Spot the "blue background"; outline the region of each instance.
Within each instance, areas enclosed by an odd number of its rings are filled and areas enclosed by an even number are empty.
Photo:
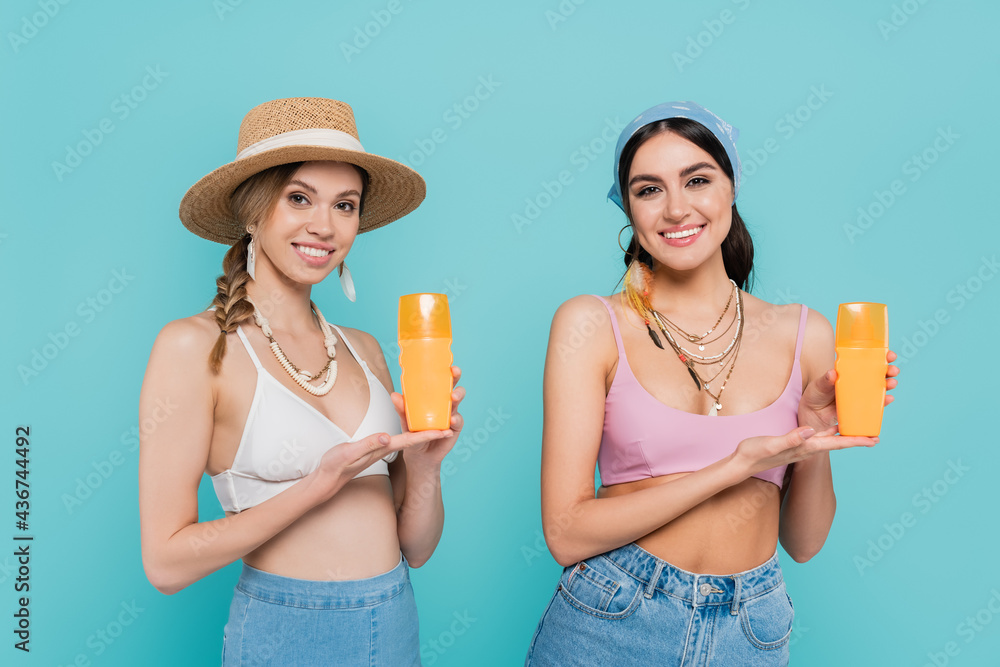
[[[796,612],[793,665],[995,665],[1000,633],[1000,574],[997,569],[995,384],[998,220],[991,199],[995,181],[999,5],[983,1],[793,3],[717,0],[708,3],[430,2],[380,0],[350,3],[186,0],[168,3],[9,1],[0,8],[2,87],[0,273],[3,283],[3,438],[0,549],[0,661],[6,664],[217,665],[237,563],[168,598],[147,583],[140,560],[135,437],[139,390],[152,342],[163,324],[208,307],[226,248],[185,231],[176,214],[189,185],[234,156],[239,122],[251,106],[283,96],[325,96],[351,103],[366,150],[409,162],[427,179],[428,199],[408,218],[359,238],[349,259],[360,297],[349,304],[333,279],[312,294],[328,319],[374,333],[394,366],[395,299],[406,292],[445,291],[452,302],[455,360],[464,370],[466,427],[443,483],[448,523],[434,559],[414,573],[425,665],[519,665],[560,572],[540,538],[539,483],[542,367],[550,319],[558,304],[577,293],[612,293],[623,268],[615,238],[625,218],[606,198],[616,129],[653,103],[694,99],[737,126],[746,177],[738,203],[756,241],[756,295],[769,301],[805,303],[834,321],[838,302],[863,300],[889,303],[892,344],[903,372],[877,448],[833,453],[838,513],[824,550],[805,565],[780,554]],[[31,426],[31,654],[14,650],[14,429]],[[199,497],[203,521],[223,515],[208,483]],[[503,416],[498,431],[485,430],[492,411]]]

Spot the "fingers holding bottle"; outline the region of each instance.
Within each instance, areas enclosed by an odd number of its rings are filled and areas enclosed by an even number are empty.
[[[886,390],[888,391],[894,389],[898,386],[898,381],[894,378],[899,374],[900,370],[898,366],[892,365],[892,362],[898,357],[891,349],[887,353],[887,362],[889,363],[886,374]],[[895,400],[895,397],[887,394],[885,397],[883,407],[886,406]]]

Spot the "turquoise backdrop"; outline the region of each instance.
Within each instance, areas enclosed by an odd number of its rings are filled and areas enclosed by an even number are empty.
[[[396,298],[417,291],[445,292],[451,299],[455,360],[464,370],[466,428],[443,481],[447,519],[442,543],[430,563],[414,571],[424,665],[519,665],[560,572],[541,539],[539,496],[542,370],[549,324],[557,305],[578,293],[613,293],[624,266],[615,239],[624,217],[606,198],[617,130],[641,110],[666,100],[696,100],[738,127],[745,177],[739,204],[756,242],[756,294],[769,301],[805,303],[834,322],[838,302],[863,300],[889,303],[891,340],[903,372],[877,448],[833,453],[839,511],[824,550],[802,565],[779,553],[796,611],[793,665],[995,665],[1000,642],[995,391],[1000,221],[989,199],[996,186],[1000,4],[983,1],[888,0],[805,3],[719,0],[703,3],[554,0],[490,3],[371,0],[351,3],[184,0],[157,3],[9,0],[0,7],[2,88],[0,266],[3,284],[2,487],[0,494],[0,663],[14,665],[218,665],[223,627],[239,565],[231,565],[171,597],[155,591],[141,569],[137,500],[138,395],[152,342],[164,324],[207,308],[225,249],[185,231],[176,212],[186,188],[234,155],[239,121],[252,106],[282,96],[325,96],[352,104],[365,149],[408,162],[428,181],[427,200],[405,220],[360,237],[350,255],[359,301],[347,302],[334,279],[313,291],[328,319],[374,333],[393,365]],[[16,526],[17,426],[30,426],[28,529]],[[22,595],[29,595],[30,654],[13,647]],[[17,546],[30,534],[30,593],[18,592]],[[223,515],[207,482],[199,495],[203,520]]]

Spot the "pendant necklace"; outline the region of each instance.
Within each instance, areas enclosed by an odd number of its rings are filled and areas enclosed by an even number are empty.
[[[653,319],[680,361],[684,364],[699,391],[704,390],[714,400],[708,416],[718,416],[718,411],[722,409],[721,396],[735,367],[735,363],[742,340],[743,328],[743,309],[742,296],[737,287],[734,291],[736,295],[736,317],[734,318],[737,328],[732,340],[723,352],[715,355],[702,356],[687,350],[678,343],[671,334],[667,325],[669,323],[691,342],[697,343],[713,332],[721,321],[729,307],[729,302],[714,326],[701,336],[695,336],[685,332],[654,309],[650,309]],[[717,373],[706,380],[701,378],[696,369],[696,365],[715,365],[716,363],[721,367]],[[711,391],[711,385],[722,372],[728,364],[728,371],[717,394]],[[651,338],[658,347],[665,349],[652,327],[647,323],[647,328]],[[732,326],[733,321],[721,335],[709,342],[720,339]],[[699,351],[704,351],[704,344],[699,344]]]

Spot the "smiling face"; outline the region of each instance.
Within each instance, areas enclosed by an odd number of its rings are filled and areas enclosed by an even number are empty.
[[[625,188],[637,240],[654,259],[654,270],[658,264],[680,271],[695,269],[721,250],[721,244],[729,233],[732,221],[733,186],[726,173],[709,153],[674,132],[668,131],[652,135],[636,151],[631,164]]]
[[[356,237],[360,221],[359,214],[363,184],[358,169],[349,163],[326,161],[305,162],[294,174],[281,191],[271,213],[255,234],[257,258],[255,273],[261,280],[261,272],[308,285],[319,283],[344,260]]]

